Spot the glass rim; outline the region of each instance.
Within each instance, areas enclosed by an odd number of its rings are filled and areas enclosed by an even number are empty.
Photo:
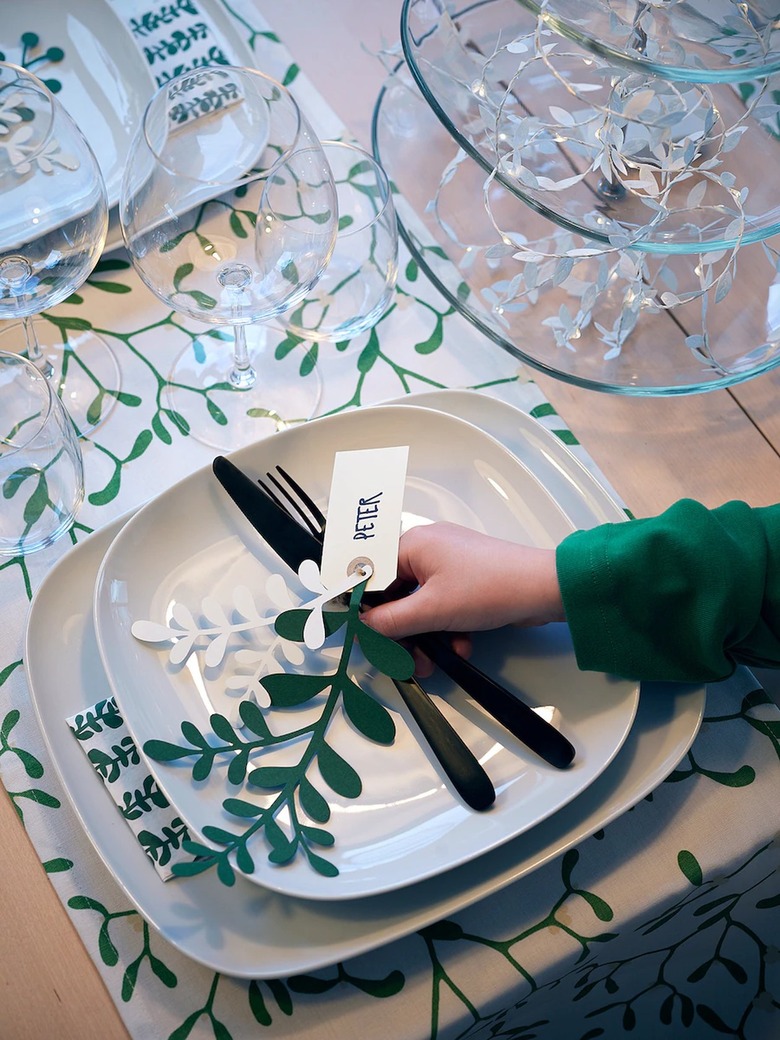
[[[557,14],[555,0],[519,0],[527,9],[540,17],[557,32],[590,51],[628,69],[641,69],[663,79],[693,83],[738,83],[751,78],[763,78],[780,70],[780,53],[775,49],[765,61],[736,63],[731,65],[720,65],[715,62],[699,65],[678,64],[671,60],[661,61],[635,53],[627,54],[617,42],[577,28]],[[655,8],[667,18],[669,25],[673,29],[674,16],[666,13],[665,8]],[[713,55],[718,53],[713,47]]]
[[[6,61],[0,61],[0,70],[6,68],[13,70],[17,77],[15,81],[4,83],[0,82],[0,95],[7,90],[17,89],[38,92],[46,99],[48,106],[48,124],[40,142],[34,152],[11,164],[11,170],[21,165],[26,165],[35,160],[45,149],[52,136],[55,122],[56,100],[53,94],[42,80],[27,69],[15,63]]]
[[[161,167],[170,173],[180,177],[186,177],[196,183],[226,188],[235,187],[247,182],[267,178],[275,166],[295,150],[295,143],[299,139],[303,121],[301,109],[291,92],[279,81],[263,72],[248,67],[218,64],[208,64],[183,72],[162,84],[149,100],[144,110],[138,132],[143,138],[151,154]],[[158,149],[153,145],[148,128],[148,123],[153,111],[173,85],[177,84],[200,73],[210,71],[232,72],[239,73],[241,78],[251,78],[264,81],[280,92],[292,106],[296,123],[292,141],[277,158],[268,169],[252,176],[232,177],[225,179],[195,177],[165,162]]]
[[[48,424],[52,416],[54,405],[54,395],[50,384],[42,372],[28,359],[19,354],[4,351],[0,351],[0,371],[9,362],[19,365],[20,369],[35,377],[35,384],[44,389],[45,408],[40,414],[40,421],[24,440],[8,440],[5,434],[0,435],[0,453],[3,457],[8,458],[27,448]],[[15,426],[14,430],[24,429],[24,424]]]
[[[326,139],[319,141],[327,161],[327,151],[331,148],[339,148],[353,152],[370,163],[373,172],[377,179],[380,193],[381,205],[370,221],[362,224],[339,231],[337,237],[345,238],[358,233],[373,225],[385,215],[389,209],[395,210],[392,189],[388,175],[381,163],[376,157],[360,145],[352,142],[335,139]],[[338,182],[334,183],[338,193]]]
[[[780,51],[773,49],[764,60],[723,65],[716,61],[686,64],[654,59],[637,52],[626,53],[622,41],[589,32],[568,22],[558,12],[555,0],[517,0],[528,12],[543,19],[544,23],[556,33],[621,67],[641,71],[664,79],[700,83],[739,83],[752,78],[764,78],[780,71]],[[441,0],[436,1],[443,12],[454,18],[460,17],[488,4],[492,0],[466,0],[458,5]],[[409,29],[409,9],[419,0],[403,0],[401,14],[401,41],[403,46]],[[674,16],[665,15],[665,9],[656,7],[671,25]],[[713,55],[719,54],[713,47]],[[695,39],[688,42],[698,43]]]

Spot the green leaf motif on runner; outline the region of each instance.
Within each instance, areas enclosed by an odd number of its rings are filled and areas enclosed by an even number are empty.
[[[463,937],[463,929],[460,925],[453,921],[447,920],[443,920],[426,927],[421,932],[426,938],[432,941],[460,941]]]
[[[695,886],[701,886],[703,882],[703,873],[696,857],[690,851],[682,850],[678,854],[677,859],[678,865],[682,873],[691,884]]]
[[[402,972],[396,969],[379,978],[371,978],[355,975],[343,965],[338,965],[334,976],[327,978],[311,974],[293,976],[286,981],[291,991],[309,995],[319,995],[330,991],[339,986],[347,984],[365,994],[377,999],[385,999],[397,995],[405,986],[405,978]]]
[[[299,366],[299,377],[304,378],[312,373],[316,367],[319,355],[319,345],[315,342],[310,345],[308,349],[304,352],[302,359]]]
[[[132,998],[140,969],[147,960],[154,975],[168,988],[175,988],[178,983],[177,976],[164,962],[153,953],[151,943],[152,937],[149,925],[139,917],[137,911],[131,909],[112,912],[96,899],[85,895],[77,895],[70,898],[67,905],[74,910],[85,910],[97,913],[102,919],[98,937],[98,948],[102,962],[111,968],[119,963],[119,954],[117,946],[111,937],[111,927],[118,922],[129,922],[128,937],[141,937],[141,949],[137,956],[127,964],[122,981],[122,999],[127,1002]],[[138,920],[142,921],[141,927],[137,927]]]
[[[434,329],[428,338],[415,344],[415,349],[418,354],[425,355],[433,353],[441,347],[443,340],[443,324],[441,316],[437,316],[437,320]]]
[[[44,870],[49,874],[65,872],[71,870],[74,864],[72,860],[62,857],[58,857],[44,862],[43,863]]]
[[[91,283],[95,289],[108,293],[121,295],[132,291],[130,287],[120,283],[106,282],[94,280]]]
[[[29,751],[11,743],[12,732],[22,716],[18,709],[13,709],[6,714],[0,726],[0,760],[6,755],[13,755],[22,765],[27,776],[39,780],[44,774],[44,768],[40,761]],[[46,791],[39,788],[31,788],[15,791],[6,786],[6,791],[20,820],[25,820],[21,802],[28,801],[45,808],[59,808],[61,804],[58,798]],[[16,668],[16,663],[6,668],[0,676],[0,686]]]
[[[556,411],[553,405],[548,402],[545,402],[532,408],[529,413],[532,417],[538,419],[552,415],[557,415]]]
[[[300,72],[300,68],[297,64],[293,63],[288,68],[282,80],[283,85],[287,87],[296,79]]]
[[[562,442],[568,446],[578,446],[579,442],[575,435],[570,430],[564,429],[557,429],[552,431]]]
[[[368,373],[380,357],[380,346],[378,336],[375,329],[371,329],[368,341],[358,357],[357,363],[358,371],[363,375]]]

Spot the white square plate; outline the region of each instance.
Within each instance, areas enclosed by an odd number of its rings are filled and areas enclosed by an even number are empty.
[[[614,758],[630,730],[638,702],[638,684],[578,670],[566,625],[491,634],[476,641],[475,661],[532,704],[556,706],[563,730],[578,750],[572,767],[560,771],[546,764],[459,693],[440,684],[447,716],[486,768],[497,790],[496,804],[486,813],[473,813],[452,794],[422,746],[393,686],[358,660],[356,676],[395,716],[397,734],[393,745],[382,747],[358,735],[339,712],[328,729],[328,743],[352,765],[364,782],[361,796],[351,800],[328,792],[312,765],[309,776],[329,801],[335,845],[324,854],[340,871],[334,878],[315,873],[302,855],[283,867],[270,863],[264,838],[254,838],[252,880],[275,891],[312,899],[344,899],[376,895],[431,877],[481,855],[529,829],[557,811],[592,783]],[[182,667],[169,664],[165,647],[141,643],[130,633],[134,621],[168,622],[174,602],[186,605],[196,614],[205,595],[230,609],[237,584],[253,589],[262,613],[264,588],[271,572],[288,572],[290,591],[303,593],[297,581],[231,503],[208,468],[195,473],[143,508],[128,522],[107,551],[95,586],[94,621],[103,665],[126,722],[140,749],[151,738],[182,745],[181,724],[186,721],[208,734],[211,711],[230,713],[230,695],[226,691],[234,655],[226,654],[227,667],[209,668],[197,652]],[[236,453],[232,459],[249,475],[260,476],[280,463],[325,507],[336,450],[406,444],[410,445],[405,511],[425,520],[448,519],[501,537],[552,547],[574,526],[535,475],[497,441],[472,424],[437,411],[404,405],[367,408],[319,420],[281,433]],[[273,796],[250,788],[237,789],[226,782],[227,761],[204,781],[193,782],[188,764],[149,763],[160,785],[196,835],[209,824],[236,831],[236,821],[221,808],[228,795],[267,806]],[[273,709],[268,718],[274,730],[281,715]],[[254,646],[242,636],[235,647]]]
[[[35,34],[40,42],[27,57],[32,72],[45,80],[55,80],[60,86],[57,96],[89,141],[104,177],[110,208],[117,204],[129,146],[149,100],[157,89],[152,70],[120,14],[108,0],[79,0],[79,4],[66,4],[56,0],[27,0],[20,4],[4,3],[0,28],[0,48],[8,60],[19,64],[22,57],[22,35]],[[229,59],[236,64],[252,64],[252,54],[218,4],[210,0],[199,0],[201,20],[212,26],[229,51]],[[63,53],[60,61],[35,61],[51,48],[57,48]],[[110,247],[121,243],[121,234],[113,227],[109,233]]]

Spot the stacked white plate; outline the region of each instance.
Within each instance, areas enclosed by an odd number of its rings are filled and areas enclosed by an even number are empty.
[[[476,640],[475,661],[534,705],[554,704],[559,725],[578,750],[573,766],[561,772],[546,764],[443,681],[436,688],[448,717],[487,768],[497,790],[496,804],[486,813],[472,813],[455,796],[422,746],[391,683],[358,660],[355,675],[394,715],[397,737],[387,748],[372,744],[335,716],[328,738],[364,780],[359,798],[330,800],[335,845],[324,854],[339,868],[335,878],[318,874],[303,861],[279,867],[268,862],[262,835],[253,846],[254,871],[226,889],[213,872],[162,883],[64,722],[64,718],[113,693],[139,747],[151,737],[180,743],[183,720],[207,732],[210,712],[232,713],[225,669],[206,667],[195,652],[187,667],[173,667],[164,648],[136,640],[130,629],[137,620],[167,621],[174,601],[196,610],[205,596],[229,609],[236,584],[250,587],[262,612],[267,577],[286,568],[226,497],[207,467],[182,481],[141,510],[104,528],[65,556],[40,587],[29,616],[27,659],[32,696],[49,750],[80,820],[106,865],[143,916],[181,951],[220,972],[243,977],[276,977],[307,971],[380,946],[497,891],[590,835],[640,800],[676,766],[697,733],[705,697],[702,687],[654,688],[640,699],[637,685],[603,675],[578,672],[566,625],[493,633]],[[555,435],[509,405],[466,391],[441,391],[322,419],[279,434],[233,454],[234,463],[256,478],[280,463],[326,508],[334,453],[351,448],[408,444],[410,449],[405,510],[424,520],[446,519],[517,541],[552,547],[571,530],[626,518],[620,506]],[[223,771],[195,784],[187,767],[150,762],[149,767],[193,833],[228,821],[220,806],[228,793]],[[294,575],[287,572],[289,590],[304,595]]]

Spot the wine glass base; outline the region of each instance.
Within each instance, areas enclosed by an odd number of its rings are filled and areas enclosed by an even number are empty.
[[[104,339],[90,330],[68,330],[66,344],[58,328],[45,321],[33,321],[36,336],[42,356],[32,362],[47,376],[55,389],[80,437],[87,435],[104,421],[115,406],[121,383],[121,374],[114,354]],[[23,323],[15,323],[0,333],[0,350],[29,356]]]
[[[305,346],[296,347],[279,360],[274,355],[276,335],[265,326],[247,326],[246,335],[250,363],[256,374],[255,384],[243,390],[230,382],[231,341],[209,333],[196,340],[179,355],[171,370],[166,391],[166,406],[174,412],[181,429],[200,442],[223,451],[231,451],[291,426],[305,422],[316,414],[322,395],[322,379],[316,367],[301,376],[307,354]]]

